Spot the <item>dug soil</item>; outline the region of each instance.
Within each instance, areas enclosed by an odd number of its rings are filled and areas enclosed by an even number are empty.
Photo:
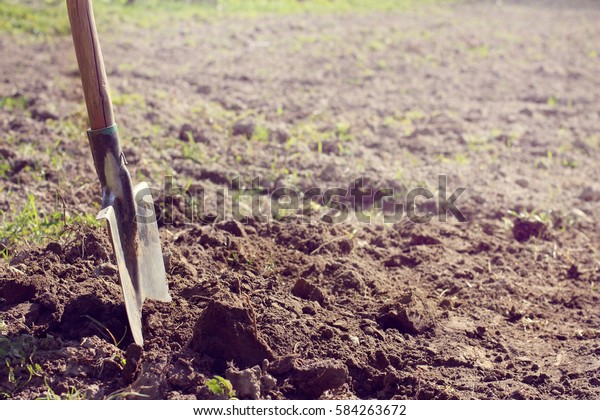
[[[32,244],[17,235],[0,239],[7,257],[0,265],[0,390],[5,398],[28,399],[51,397],[189,399],[220,398],[209,390],[206,381],[217,375],[228,377],[240,398],[489,399],[600,399],[600,229],[598,225],[600,130],[600,5],[594,2],[487,2],[461,3],[402,12],[332,15],[268,16],[254,19],[184,20],[157,29],[129,28],[101,35],[123,146],[133,178],[156,186],[160,231],[172,303],[147,301],[143,309],[144,350],[132,344],[111,245],[103,226],[76,222],[99,210],[100,190],[84,135],[86,120],[73,50],[69,37],[42,40],[0,35],[0,97],[9,99],[0,111],[1,206],[5,224],[17,227],[24,208],[34,202],[40,229],[52,221],[62,225],[63,235]],[[362,175],[365,188],[392,188],[398,200],[415,187],[429,188],[436,198],[418,201],[417,213],[440,210],[438,198],[466,186],[456,203],[468,222],[460,222],[450,213],[420,224],[406,217],[387,224],[368,199],[362,207],[370,224],[351,217],[335,224],[337,212],[315,199],[306,212],[278,211],[276,217],[235,220],[228,211],[219,213],[217,194],[237,177],[248,187],[254,177],[263,189],[347,188]],[[447,192],[439,191],[438,175],[447,175]],[[205,206],[189,202],[204,192]],[[174,198],[173,184],[189,194]],[[338,204],[361,208],[340,198]]]

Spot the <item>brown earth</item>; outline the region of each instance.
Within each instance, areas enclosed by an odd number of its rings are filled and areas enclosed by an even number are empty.
[[[110,244],[102,227],[69,225],[62,237],[36,245],[3,242],[10,256],[0,266],[0,351],[9,364],[0,371],[0,386],[6,397],[25,399],[79,393],[88,398],[133,397],[132,391],[154,398],[213,398],[205,383],[215,375],[227,375],[242,398],[593,399],[600,398],[599,217],[600,188],[597,167],[600,145],[599,5],[593,2],[471,2],[409,12],[310,16],[285,16],[174,23],[170,28],[117,30],[101,35],[125,151],[133,177],[160,187],[166,174],[191,193],[206,192],[205,214],[191,220],[183,201],[162,190],[156,198],[161,210],[160,228],[173,303],[147,302],[144,308],[144,351],[132,345]],[[33,195],[40,217],[62,208],[57,187],[68,215],[94,214],[99,208],[100,193],[84,135],[86,120],[73,50],[69,39],[26,40],[1,35],[0,97],[26,98],[22,108],[0,110],[2,180],[0,208],[11,221]],[[351,220],[336,224],[321,220],[322,206],[314,204],[305,218],[287,214],[268,221],[221,219],[215,207],[215,192],[239,175],[244,186],[257,176],[263,188],[347,187],[361,175],[368,187],[392,187],[400,199],[414,186],[427,186],[436,192],[439,173],[448,175],[448,195],[461,185],[468,188],[457,202],[469,223],[445,222],[384,224],[374,211],[372,224]],[[418,204],[419,211],[436,210],[432,200]]]

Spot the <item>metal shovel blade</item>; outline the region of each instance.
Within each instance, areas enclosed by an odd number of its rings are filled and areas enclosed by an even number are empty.
[[[120,148],[116,125],[102,130],[87,131],[95,164],[103,189],[102,208],[96,218],[107,222],[119,272],[126,310],[134,341],[139,345],[143,345],[142,324],[142,306],[146,298],[167,302],[171,301],[168,288],[154,205],[150,189],[146,183],[141,183],[133,188],[124,156]]]
[[[113,246],[115,252],[119,275],[124,297],[125,306],[134,341],[139,345],[143,345],[142,325],[141,320],[143,303],[146,298],[167,302],[172,301],[169,293],[157,225],[154,213],[154,206],[150,189],[146,183],[140,183],[133,190],[136,199],[137,219],[143,219],[133,222],[137,231],[137,238],[132,239],[137,241],[137,251],[135,255],[128,255],[128,249],[132,249],[120,231],[118,216],[121,210],[116,203],[101,210],[97,216],[98,221],[103,219],[107,221]]]

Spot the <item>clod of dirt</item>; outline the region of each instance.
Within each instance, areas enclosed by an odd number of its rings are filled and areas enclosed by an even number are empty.
[[[384,263],[385,266],[389,268],[400,267],[404,267],[413,268],[421,263],[421,259],[416,255],[410,252],[404,252],[392,256],[387,259]]]
[[[243,225],[237,220],[228,220],[230,221],[223,222],[216,225],[216,227],[220,229],[230,233],[235,236],[239,237],[243,237],[248,236],[246,232]]]
[[[57,255],[61,255],[63,251],[62,245],[56,242],[50,242],[46,247],[46,251],[51,252]]]
[[[200,375],[194,367],[192,361],[180,358],[168,367],[167,379],[170,385],[180,389],[184,389],[192,387],[202,381]]]
[[[248,139],[251,138],[255,130],[256,125],[254,121],[246,119],[237,122],[233,125],[232,130],[233,135],[245,135]]]
[[[39,319],[42,308],[40,304],[34,303],[25,302],[19,304],[4,312],[5,319],[21,319],[26,326],[32,326]]]
[[[31,300],[37,294],[49,289],[50,284],[50,280],[42,276],[36,275],[35,276],[18,279],[9,280],[0,284],[0,296],[4,296],[5,303],[12,304]]]
[[[309,360],[290,358],[285,358],[279,363],[272,364],[273,370],[282,370],[290,372],[290,381],[299,393],[302,398],[317,399],[326,391],[338,388],[348,382],[349,378],[349,374],[347,366],[338,360],[331,359]]]
[[[513,305],[507,313],[507,318],[509,322],[514,323],[518,321],[524,317],[525,313],[521,310],[518,309],[514,306]]]
[[[326,305],[327,300],[323,292],[316,286],[306,280],[300,277],[296,282],[292,289],[292,294],[300,298],[317,302],[322,306]]]
[[[428,302],[426,297],[419,290],[413,289],[407,291],[402,295],[392,304],[384,305],[380,311],[380,315],[377,320],[380,326],[385,329],[389,328],[393,328],[403,333],[414,334],[421,334],[431,329],[434,325],[433,308]]]
[[[228,368],[225,375],[227,379],[231,382],[233,387],[240,398],[257,400],[276,387],[276,380],[269,373],[263,373],[262,369],[258,366],[254,366],[254,367],[242,370],[232,367]]]
[[[109,263],[105,263],[98,266],[97,266],[94,272],[95,276],[116,276],[118,273],[118,268],[116,265]]]
[[[212,231],[208,231],[204,233],[200,236],[199,244],[203,246],[212,248],[217,247],[224,246],[226,242],[226,238],[224,234],[220,232]]]
[[[189,142],[191,136],[193,139],[193,128],[190,124],[186,123],[181,126],[178,138],[182,141],[187,142]]]
[[[143,348],[135,343],[133,343],[128,346],[126,351],[125,358],[126,362],[122,372],[123,382],[128,383],[132,381],[139,367],[139,363],[143,353]]]
[[[28,281],[11,280],[3,283],[0,287],[0,295],[3,296],[5,303],[12,304],[24,301],[28,301],[35,295],[36,291],[34,286]]]
[[[16,153],[13,151],[9,149],[5,148],[0,148],[0,157],[1,157],[8,160],[9,159],[13,159],[15,156],[16,158]]]
[[[598,190],[590,186],[586,186],[582,191],[579,196],[580,199],[587,202],[596,201],[600,201],[600,190]]]
[[[36,164],[35,160],[24,158],[26,159],[18,159],[13,161],[12,168],[12,174],[13,176],[18,174],[26,168],[35,168]]]
[[[181,127],[179,132],[178,139],[184,142],[190,142],[191,139],[194,142],[198,142],[207,143],[209,142],[208,138],[204,135],[202,131],[188,123],[184,123]]]
[[[41,121],[52,120],[56,120],[60,118],[57,112],[51,105],[46,104],[42,104],[38,106],[38,105],[31,109],[31,116],[35,119]]]
[[[90,259],[102,262],[110,261],[111,257],[114,258],[112,251],[112,245],[106,235],[102,235],[97,231],[87,230],[81,232],[81,237],[74,241],[72,246],[67,248],[65,251],[65,260],[69,263],[73,263],[79,259]]]
[[[260,379],[262,372],[259,366],[255,366],[252,368],[245,369],[241,371],[231,366],[226,372],[226,377],[231,383],[237,394],[240,398],[256,400],[260,399],[261,394]]]
[[[289,140],[290,136],[290,132],[289,131],[286,127],[285,125],[278,125],[271,128],[271,137],[275,139],[276,141],[280,143],[284,143]]]
[[[517,219],[514,223],[512,231],[515,239],[520,242],[524,242],[528,241],[531,237],[545,238],[547,234],[547,226],[543,222],[535,220]]]
[[[88,294],[83,294],[68,301],[64,306],[62,315],[60,319],[60,330],[65,336],[73,339],[77,339],[98,334],[98,326],[90,318],[103,324],[107,329],[120,337],[128,330],[127,325],[127,318],[122,298],[122,292],[116,284],[111,283],[97,295],[92,293]]]
[[[342,269],[338,270],[334,277],[335,282],[333,288],[334,291],[339,294],[348,294],[349,291],[353,290],[363,295],[367,289],[364,279],[357,271],[350,269]]]
[[[190,346],[194,350],[214,358],[218,370],[225,370],[227,363],[233,361],[235,365],[245,368],[261,364],[265,359],[270,360],[274,358],[272,351],[258,334],[254,312],[249,306],[249,301],[244,301],[232,294],[223,293],[214,297],[202,313],[195,326],[192,340]]]
[[[490,370],[494,367],[493,363],[485,357],[485,352],[479,347],[461,343],[458,343],[440,353],[435,360],[442,365],[452,367],[475,367]]]
[[[211,93],[211,89],[212,90],[210,85],[199,85],[198,87],[197,85],[196,91],[197,93],[207,95]]]
[[[156,399],[160,399],[164,394],[167,385],[166,380],[166,370],[168,363],[167,357],[164,353],[160,354],[161,353],[148,353],[144,355],[140,368],[140,373],[137,379],[130,385],[130,389],[135,392],[145,395],[145,398]]]
[[[578,279],[582,273],[579,270],[577,265],[574,264],[573,263],[567,271],[567,274],[568,278],[573,279]]]
[[[331,359],[324,359],[315,361],[307,362],[305,365],[297,366],[295,377],[293,381],[296,385],[296,388],[309,398],[319,398],[325,391],[337,388],[345,384],[348,380],[349,375],[347,367],[340,361]]]
[[[440,240],[432,236],[422,234],[415,233],[411,234],[411,239],[408,246],[430,245],[438,245],[441,243]]]

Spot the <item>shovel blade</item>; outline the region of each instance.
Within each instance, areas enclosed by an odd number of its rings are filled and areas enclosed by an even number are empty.
[[[140,270],[142,295],[146,298],[167,302],[172,300],[169,293],[159,235],[154,205],[150,189],[146,183],[140,183],[134,187],[133,193],[136,202],[137,212],[137,223],[140,255],[138,257]]]
[[[136,223],[137,235],[133,240],[137,242],[135,246],[130,246],[121,231],[124,226],[118,222],[123,222],[122,209],[115,203],[100,210],[97,216],[98,220],[105,219],[107,223],[115,254],[128,318],[135,343],[143,346],[142,323],[142,306],[146,298],[167,302],[171,301],[166,276],[152,197],[149,187],[146,183],[140,183],[133,190],[136,207],[136,220],[128,223]]]

